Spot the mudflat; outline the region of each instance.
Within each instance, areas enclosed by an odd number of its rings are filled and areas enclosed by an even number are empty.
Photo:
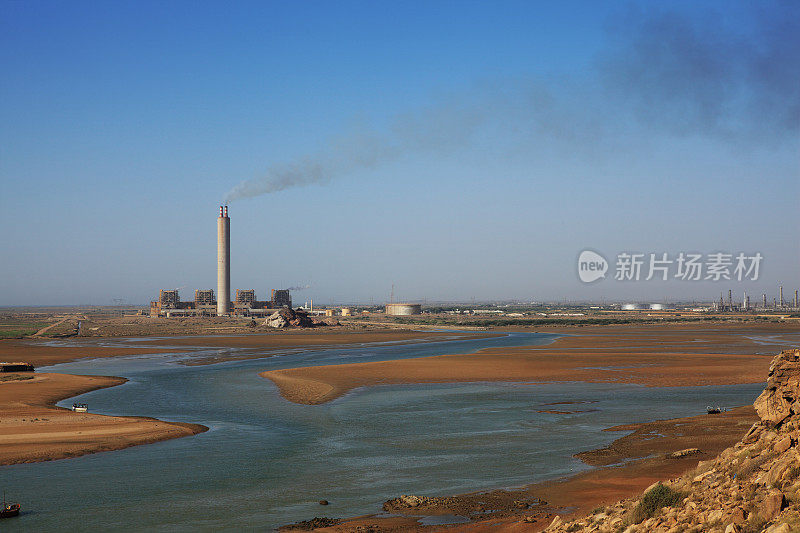
[[[566,381],[634,383],[649,386],[685,386],[757,383],[763,381],[772,358],[780,349],[796,345],[800,337],[799,325],[717,325],[706,327],[695,325],[593,327],[551,330],[568,334],[547,345],[517,347],[489,348],[473,354],[447,355],[401,360],[287,369],[264,372],[259,375],[274,381],[284,398],[295,403],[316,404],[327,402],[360,387],[420,383],[503,381],[508,382],[551,382]]]
[[[406,329],[387,329],[356,332],[349,330],[332,331],[328,329],[315,330],[284,330],[279,332],[232,336],[200,336],[153,339],[144,339],[139,342],[152,346],[169,346],[236,347],[274,349],[314,346],[345,345],[351,344],[420,341],[435,341],[467,337],[472,338],[482,338],[500,335],[501,333],[460,331],[421,331]]]
[[[225,348],[240,348],[245,349],[234,355],[228,354],[208,358],[197,363],[210,363],[225,360],[262,357],[274,351],[307,347],[391,342],[395,343],[425,341],[437,341],[458,338],[480,338],[499,335],[491,332],[464,332],[420,331],[389,329],[356,332],[345,330],[320,329],[316,331],[293,330],[245,335],[193,336],[158,338],[126,338],[102,339],[98,337],[73,337],[78,341],[83,341],[83,346],[78,346],[39,339],[18,339],[0,340],[0,360],[17,361],[26,361],[38,367],[68,362],[86,358],[100,358],[161,353],[168,354],[198,348],[218,347]],[[104,344],[97,343],[104,340]]]
[[[677,476],[696,466],[699,461],[712,459],[723,450],[737,442],[758,419],[752,406],[745,406],[717,415],[704,415],[613,427],[605,431],[632,432],[621,437],[605,448],[580,453],[575,456],[592,465],[606,465],[576,475],[529,485],[518,489],[484,491],[454,496],[427,498],[420,506],[392,509],[392,516],[370,515],[348,519],[322,531],[348,531],[374,529],[382,531],[432,531],[438,528],[420,524],[419,517],[450,515],[469,517],[472,521],[456,526],[457,531],[482,532],[540,531],[548,526],[556,515],[563,517],[580,516],[599,506],[606,505],[640,492],[655,482]],[[698,449],[680,457],[672,457],[673,453],[688,448]]]
[[[77,413],[54,406],[57,401],[96,389],[118,385],[127,381],[121,378],[97,376],[37,373],[0,373],[0,465],[65,458],[196,434],[208,429],[201,425],[166,422],[146,417],[107,416],[89,413]],[[37,339],[8,340],[0,341],[0,352],[4,360],[25,361],[37,366],[51,365],[75,360],[185,351],[193,348],[222,347],[249,348],[236,353],[194,361],[195,364],[262,356],[285,348],[389,342],[434,341],[477,335],[473,333],[420,332],[405,330],[385,330],[360,332],[327,330],[315,332],[295,331],[249,335],[131,339],[114,339],[111,346],[88,339],[80,345]],[[483,337],[497,334],[481,333]]]
[[[195,424],[173,423],[142,417],[107,416],[89,413],[79,413],[54,406],[57,401],[93,390],[123,384],[125,379],[113,377],[72,375],[49,373],[2,373],[0,377],[0,465],[41,461],[73,457],[95,452],[120,449],[135,445],[148,443],[196,434],[208,430],[205,426]]]

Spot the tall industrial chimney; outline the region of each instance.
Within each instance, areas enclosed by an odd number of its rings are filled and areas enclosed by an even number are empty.
[[[230,220],[228,216],[228,210],[227,206],[220,206],[220,211],[217,223],[218,229],[218,236],[217,240],[218,248],[217,291],[217,316],[229,315],[230,305]]]

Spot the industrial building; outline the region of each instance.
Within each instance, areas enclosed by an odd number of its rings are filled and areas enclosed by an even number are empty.
[[[237,289],[236,292],[236,304],[253,304],[255,301],[255,290],[251,289],[247,290]],[[274,295],[274,289],[273,292]]]
[[[778,286],[777,291],[777,297],[772,299],[771,304],[768,300],[767,293],[762,293],[760,300],[760,305],[754,303],[746,292],[743,293],[741,300],[734,301],[733,291],[729,289],[726,297],[724,293],[721,293],[719,299],[713,303],[712,310],[716,312],[735,312],[737,313],[742,311],[763,312],[789,311],[794,312],[800,311],[800,301],[798,290],[794,290],[794,295],[788,299],[784,299],[783,286]]]
[[[421,314],[421,304],[409,303],[390,303],[386,305],[385,311],[387,315],[396,316],[416,315]]]
[[[159,296],[159,302],[162,307],[167,308],[177,308],[180,304],[178,290],[176,289],[174,290],[161,290]]]
[[[213,290],[195,290],[195,301],[180,301],[178,289],[161,290],[159,300],[150,302],[150,317],[208,316],[218,316],[219,303],[215,297]],[[234,316],[266,316],[283,307],[291,307],[291,299],[284,297],[278,301],[273,300],[261,301],[256,300],[256,294],[254,289],[236,289],[236,300],[227,306],[229,310],[225,315]],[[273,290],[272,294],[288,293],[288,290]]]
[[[280,290],[272,289],[272,296],[271,300],[279,307],[291,307],[292,305],[290,293],[288,289],[284,290]]]
[[[208,290],[195,290],[195,305],[214,305],[216,301],[214,297],[214,291],[210,289]]]
[[[160,291],[158,300],[150,302],[150,317],[195,316],[265,316],[283,307],[291,307],[292,303],[289,289],[271,289],[271,300],[257,301],[255,289],[237,289],[235,301],[231,303],[230,294],[230,220],[227,206],[220,206],[217,221],[217,288],[216,297],[213,289],[196,289],[194,301],[181,302],[178,289],[164,289]]]

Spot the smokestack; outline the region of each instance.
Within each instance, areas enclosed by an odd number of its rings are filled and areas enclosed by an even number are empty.
[[[783,290],[783,286],[779,286],[779,294],[778,303],[781,308],[784,306]]]
[[[217,224],[218,234],[217,242],[218,246],[217,254],[218,258],[217,281],[217,315],[220,316],[229,314],[230,304],[230,221],[228,214],[227,206],[220,206],[220,213]]]

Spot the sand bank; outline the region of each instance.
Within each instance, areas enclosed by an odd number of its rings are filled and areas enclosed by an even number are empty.
[[[800,327],[776,327],[703,328],[671,325],[630,328],[589,328],[544,346],[488,348],[474,354],[446,355],[400,360],[276,370],[260,373],[277,385],[283,397],[292,402],[307,404],[325,403],[359,387],[392,384],[499,381],[512,382],[549,382],[568,381],[634,383],[650,386],[686,386],[755,383],[763,381],[774,353],[797,342]]]
[[[40,340],[16,340],[0,340],[0,360],[17,361],[26,361],[37,367],[53,365],[88,358],[100,358],[139,355],[154,353],[167,353],[177,351],[169,349],[157,349],[136,346],[128,347],[87,346],[51,345],[45,344]]]
[[[196,434],[208,430],[203,426],[195,424],[171,423],[150,418],[107,416],[88,413],[77,413],[54,406],[57,401],[93,390],[123,384],[126,380],[114,377],[45,374],[0,374],[0,461],[0,465],[51,460],[122,448]]]
[[[74,361],[79,359],[184,352],[207,348],[237,348],[236,353],[221,353],[217,355],[192,359],[192,364],[207,364],[222,361],[263,357],[273,352],[289,349],[375,343],[433,342],[461,338],[484,338],[498,335],[498,333],[488,333],[394,330],[354,332],[344,330],[334,331],[327,330],[286,330],[251,335],[197,336],[162,338],[123,338],[107,339],[78,337],[54,343],[40,339],[24,339],[0,340],[0,360],[25,361],[39,367]],[[82,346],[69,345],[70,341],[82,342]]]
[[[485,331],[479,332],[422,331],[390,329],[355,332],[346,330],[334,331],[328,330],[284,330],[263,334],[228,336],[201,336],[155,339],[144,339],[137,341],[152,346],[226,347],[249,348],[262,348],[266,350],[318,346],[346,345],[372,343],[420,341],[440,341],[461,338],[483,338],[495,336],[500,334]]]

